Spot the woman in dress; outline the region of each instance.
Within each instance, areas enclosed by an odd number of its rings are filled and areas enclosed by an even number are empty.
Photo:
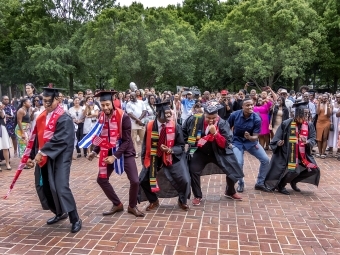
[[[327,142],[329,135],[331,121],[330,120],[333,111],[332,106],[329,102],[329,99],[327,94],[323,94],[322,96],[319,96],[319,101],[317,107],[317,111],[318,117],[316,125],[316,137],[319,153],[315,155],[322,158],[322,159],[326,158],[325,152],[327,146]]]
[[[33,101],[34,107],[32,111],[30,116],[31,122],[31,130],[33,131],[36,124],[36,120],[37,118],[45,109],[42,102],[42,97],[40,96],[35,96]]]
[[[75,105],[68,110],[68,114],[70,115],[73,120],[74,124],[78,126],[77,127],[75,130],[75,135],[78,142],[82,139],[84,122],[84,112],[81,106],[80,107],[80,102],[79,98],[75,98],[73,102],[74,104]],[[78,145],[78,143],[76,143],[77,158],[80,158],[81,156],[81,151]],[[84,155],[86,155],[87,151],[88,150],[84,148],[83,151]]]
[[[87,96],[86,99],[85,104],[83,107],[85,119],[84,120],[83,133],[83,137],[91,131],[92,127],[96,124],[98,117],[99,113],[99,109],[97,105],[94,104],[94,100],[92,96]],[[90,148],[87,148],[89,149],[85,152],[84,150],[84,157],[86,157],[88,153],[86,153],[90,151]]]
[[[3,157],[5,159],[6,167],[7,170],[11,170],[10,162],[9,157],[10,142],[10,138],[7,131],[5,124],[5,120],[6,116],[4,111],[5,105],[3,105],[0,101],[0,151],[2,151]],[[0,171],[2,171],[1,167],[0,166]]]
[[[155,105],[156,99],[154,95],[149,95],[147,99],[148,99],[146,103],[145,101],[146,108],[147,114],[146,112],[145,122],[147,122],[156,118],[156,109]]]
[[[276,132],[281,123],[289,118],[289,113],[288,109],[285,104],[285,98],[283,97],[279,97],[277,100],[277,104],[276,104],[271,112],[271,116],[272,116],[271,120],[272,130],[273,135],[275,135]]]
[[[327,145],[329,148],[331,154],[333,151],[333,156],[336,156],[338,149],[339,131],[340,119],[336,115],[340,110],[340,93],[336,95],[335,100],[333,104],[333,110],[331,118],[331,123],[333,124],[334,128],[334,130],[329,132],[328,142]]]
[[[272,101],[267,99],[265,100],[264,101],[262,97],[257,98],[257,103],[255,107],[254,105],[254,112],[258,113],[260,116],[262,121],[261,122],[261,131],[258,137],[260,145],[266,150],[268,150],[270,137],[269,122],[269,113],[272,105]]]
[[[18,155],[20,159],[23,156],[28,140],[31,131],[30,126],[30,113],[31,101],[29,98],[26,98],[22,99],[16,113],[16,122],[17,124],[15,129],[15,133],[17,137],[18,143]]]

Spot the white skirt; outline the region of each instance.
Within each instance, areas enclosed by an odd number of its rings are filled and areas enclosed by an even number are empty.
[[[7,131],[6,127],[2,125],[0,125],[0,127],[2,130],[2,137],[0,139],[0,150],[4,149],[8,149],[11,148],[10,138]]]

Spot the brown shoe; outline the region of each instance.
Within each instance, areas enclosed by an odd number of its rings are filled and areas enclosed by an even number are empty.
[[[154,201],[156,202],[151,203],[146,207],[146,211],[150,211],[158,207],[159,207],[159,200]]]
[[[186,204],[184,204],[180,201],[178,201],[178,206],[183,210],[188,211],[189,210],[189,206]]]
[[[136,205],[134,208],[132,208],[129,206],[127,211],[129,212],[127,213],[130,213],[136,216],[137,217],[143,217],[146,215],[138,209]]]
[[[122,202],[121,204],[117,206],[113,205],[110,211],[104,212],[102,213],[104,217],[105,216],[115,214],[116,212],[120,212],[124,210]]]

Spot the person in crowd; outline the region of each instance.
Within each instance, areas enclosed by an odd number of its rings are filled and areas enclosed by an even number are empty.
[[[145,101],[146,109],[146,114],[145,118],[144,123],[146,123],[150,121],[155,119],[156,117],[156,107],[155,105],[156,99],[154,95],[150,94],[147,99],[147,104]]]
[[[126,106],[130,100],[130,93],[125,93],[124,101],[122,106],[122,110],[126,112]]]
[[[140,89],[138,89],[135,91],[137,100],[139,100],[143,101],[143,97]]]
[[[1,101],[0,104],[0,150],[2,153],[5,160],[6,168],[7,170],[11,170],[10,162],[9,158],[10,158],[9,154],[10,144],[10,138],[9,136],[5,125],[6,115],[4,110],[5,106]],[[0,166],[0,171],[2,171],[1,167]]]
[[[11,138],[14,150],[14,157],[17,157],[18,155],[18,149],[17,138],[15,133],[15,129],[16,109],[13,104],[11,104],[8,96],[6,95],[5,94],[2,98],[2,103],[4,106],[4,110],[6,118],[5,119],[5,124],[7,132],[10,137]]]
[[[317,157],[321,157],[323,159],[327,158],[325,153],[326,151],[328,137],[329,135],[330,127],[331,123],[330,118],[332,116],[333,108],[329,101],[328,96],[327,94],[323,94],[320,99],[317,106],[317,114],[318,116],[316,126],[316,137],[318,149],[318,154],[316,154]]]
[[[329,148],[330,153],[332,153],[334,157],[338,153],[339,133],[340,118],[337,117],[337,113],[339,113],[340,111],[340,93],[337,93],[335,97],[335,101],[333,104],[333,109],[331,117],[330,116],[331,122],[332,127],[333,125],[333,130],[330,130],[327,144]]]
[[[159,202],[158,198],[166,198],[178,196],[178,204],[181,209],[185,210],[189,210],[187,200],[190,194],[190,177],[186,161],[186,156],[184,152],[184,141],[182,133],[182,128],[173,120],[170,108],[170,100],[162,103],[156,104],[157,118],[148,122],[146,134],[143,142],[141,155],[143,168],[138,179],[140,179],[141,195],[139,201],[143,201],[148,200],[150,204],[146,207],[146,211],[154,210],[159,206]]]
[[[227,90],[222,90],[221,93],[221,97],[219,101],[222,106],[223,106],[222,108],[218,110],[218,114],[222,119],[227,120],[232,112],[232,108],[233,106],[231,100],[231,96],[229,95]]]
[[[289,93],[288,99],[294,103],[295,103],[295,99],[296,101],[295,96],[295,91],[293,90],[292,89]]]
[[[285,98],[285,104],[289,112],[289,117],[293,117],[294,115],[293,103],[292,101],[288,99],[288,93],[286,89],[281,89],[281,90],[279,94],[280,96]]]
[[[42,96],[38,96],[40,95],[34,97],[33,106],[33,110],[32,108],[30,116],[31,124],[31,130],[34,130],[34,128],[36,124],[36,120],[37,118],[45,109],[43,105],[42,98]]]
[[[25,86],[26,96],[31,102],[32,105],[33,103],[35,93],[36,95],[36,90],[33,84],[31,83],[27,83]]]
[[[69,131],[74,129],[73,123],[71,119],[60,106],[59,101],[59,90],[56,88],[43,88],[43,103],[46,110],[37,117],[36,125],[31,137],[33,143],[30,141],[28,149],[29,158],[26,164],[29,169],[33,167],[35,161],[35,181],[37,193],[43,209],[50,211],[56,215],[47,221],[48,225],[54,224],[69,217],[71,225],[71,233],[77,233],[82,227],[82,222],[78,215],[75,200],[69,186],[70,170],[74,145],[74,133]]]
[[[179,94],[175,94],[174,97],[174,101],[173,101],[175,112],[176,110],[177,122],[178,124],[182,125],[181,120],[181,113],[182,115],[181,108],[181,102]]]
[[[84,117],[83,134],[83,138],[86,134],[90,133],[89,132],[96,123],[98,118],[99,112],[99,108],[94,104],[94,100],[93,96],[87,96],[85,100],[85,103],[82,108],[83,110]],[[86,157],[89,151],[89,150],[86,152],[84,152],[84,157]]]
[[[281,123],[289,118],[289,113],[288,109],[285,105],[285,98],[283,97],[279,97],[277,100],[275,105],[271,112],[271,129],[273,134],[274,136],[276,132],[279,127],[280,127]]]
[[[219,101],[221,97],[221,95],[218,91],[217,93],[215,92],[211,92],[210,95],[210,100],[218,100]]]
[[[320,178],[320,170],[311,154],[311,150],[316,143],[316,135],[314,127],[312,123],[308,121],[310,113],[308,106],[308,102],[304,101],[294,103],[293,107],[295,107],[295,117],[282,122],[271,142],[271,146],[273,151],[273,155],[270,162],[269,171],[266,177],[265,184],[270,190],[278,189],[278,192],[287,195],[291,193],[284,187],[289,183],[294,191],[298,192],[302,191],[297,186],[298,181],[313,184],[318,186]]]
[[[16,112],[16,123],[15,133],[17,137],[18,143],[18,156],[21,158],[24,154],[25,149],[27,144],[28,138],[30,134],[30,115],[31,101],[29,98],[26,98],[22,99],[20,104]]]
[[[227,122],[218,116],[218,111],[222,106],[217,100],[212,100],[204,104],[204,114],[197,114],[189,117],[183,126],[183,135],[185,142],[190,145],[188,150],[189,156],[189,170],[191,178],[191,186],[194,197],[191,203],[195,206],[200,205],[203,197],[201,187],[200,176],[215,174],[226,174],[226,179],[227,185],[225,195],[228,198],[235,200],[243,200],[235,191],[235,184],[238,180],[243,178],[243,172],[238,163],[232,147],[232,133]],[[215,163],[219,168],[210,171],[206,170],[204,172],[205,166],[209,163]]]
[[[85,102],[84,93],[81,91],[80,90],[77,94],[80,101],[80,106],[84,106]]]
[[[84,121],[85,120],[84,111],[80,105],[80,101],[79,98],[75,98],[73,104],[74,102],[74,106],[69,109],[68,112],[72,119],[74,124],[77,125],[76,131],[75,135],[78,142],[82,139],[83,135]],[[81,156],[81,151],[77,142],[76,144],[77,158],[80,158]],[[85,158],[87,154],[87,149],[83,149],[83,152]]]
[[[243,102],[242,109],[234,112],[230,115],[228,121],[231,129],[233,127],[233,140],[234,152],[236,156],[239,166],[243,169],[244,161],[244,151],[248,152],[255,157],[260,161],[259,173],[257,179],[255,190],[259,190],[267,192],[271,192],[264,184],[265,177],[268,173],[269,159],[265,151],[258,141],[258,137],[261,130],[261,119],[259,115],[253,111],[254,106],[253,101],[249,96],[246,96]],[[244,180],[240,180],[237,190],[239,192],[244,192]]]
[[[258,135],[260,145],[266,150],[270,149],[269,148],[270,131],[269,128],[269,115],[272,104],[272,101],[267,99],[267,92],[263,91],[260,96],[257,100],[257,104],[253,109],[255,113],[258,113],[261,119],[261,130],[259,136]],[[265,100],[264,97],[261,95],[265,95]]]
[[[120,99],[118,98],[118,94],[115,94],[113,98],[113,103],[115,108],[120,108],[121,110],[122,107]]]
[[[246,94],[246,91],[243,89],[241,89],[236,96],[237,99],[235,100],[233,104],[232,111],[236,111],[242,109],[242,104]]]
[[[113,97],[117,92],[113,91],[100,91],[95,96],[100,98],[102,112],[99,118],[99,121],[95,127],[91,130],[90,134],[80,141],[80,146],[89,145],[93,141],[94,148],[87,158],[91,161],[99,152],[99,170],[97,182],[107,197],[112,203],[112,207],[109,211],[103,212],[103,216],[111,215],[124,210],[123,205],[109,182],[109,179],[114,170],[118,174],[125,172],[130,182],[129,199],[128,213],[135,215],[137,217],[144,217],[144,213],[139,210],[137,206],[137,199],[139,188],[139,183],[137,167],[135,159],[136,152],[131,141],[131,121],[128,115],[122,110],[118,108],[116,109],[112,103]],[[99,124],[103,126],[102,130],[97,128]],[[92,137],[92,132],[94,136],[94,140]]]
[[[208,91],[204,91],[201,101],[201,103],[205,103],[210,100],[210,92]]]
[[[182,125],[184,125],[185,120],[190,116],[190,111],[193,107],[195,103],[195,100],[193,98],[193,93],[191,91],[187,91],[186,94],[186,98],[185,98],[181,100],[182,108],[182,112],[181,117],[182,121]]]
[[[308,102],[308,105],[310,113],[311,119],[308,121],[312,121],[315,118],[316,114],[316,105],[312,102],[310,102],[310,93],[308,92],[306,92],[302,95],[303,101]]]
[[[146,115],[146,107],[143,101],[139,100],[137,100],[135,91],[130,94],[130,101],[127,103],[126,107],[126,111],[128,115],[129,115],[131,120],[132,136],[132,141],[135,149],[137,153],[136,154],[136,158],[139,156],[137,150],[138,152],[138,147],[137,136],[139,136],[139,141],[143,141],[145,133],[145,127],[144,118]]]

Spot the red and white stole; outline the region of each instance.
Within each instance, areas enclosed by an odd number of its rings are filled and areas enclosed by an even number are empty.
[[[207,125],[205,132],[206,135],[205,136],[200,138],[197,144],[198,147],[203,147],[208,141],[211,142],[214,140],[214,135],[210,133],[209,132],[209,125]],[[215,128],[217,133],[219,129],[218,128],[219,117],[218,117],[214,124]],[[204,127],[204,122],[203,124],[203,129]]]
[[[105,114],[101,114],[100,119],[99,117],[99,122],[103,124],[103,128],[100,134],[100,135],[95,136],[92,141],[95,146],[99,146],[100,148],[99,161],[98,160],[99,168],[99,173],[98,177],[101,178],[107,178],[107,165],[104,161],[104,160],[108,155],[108,151],[113,148],[116,147],[118,141],[120,137],[118,125],[119,125],[118,122],[117,118],[118,118],[116,110],[109,121]]]
[[[34,129],[31,134],[24,153],[12,182],[9,190],[7,194],[4,198],[6,199],[9,195],[26,164],[30,156],[30,154],[33,148],[34,143],[36,136],[38,136],[39,150],[52,138],[54,133],[56,129],[56,124],[59,118],[64,112],[63,107],[57,106],[52,115],[49,121],[46,126],[46,122],[47,110],[44,111],[38,116],[35,128]],[[39,164],[40,167],[44,166],[47,161],[47,156],[42,156],[42,160]],[[39,126],[39,131],[38,129]]]
[[[308,161],[306,157],[305,148],[305,144],[300,140],[302,139],[298,139],[297,144],[301,159],[302,163],[308,168],[309,172],[311,168],[313,169],[318,167],[316,165]],[[298,128],[296,124],[296,134],[298,134],[298,138],[305,138],[307,141],[308,137],[308,123],[305,121],[304,121],[301,126],[300,132],[298,132]],[[297,157],[296,162],[298,162],[298,158]]]

